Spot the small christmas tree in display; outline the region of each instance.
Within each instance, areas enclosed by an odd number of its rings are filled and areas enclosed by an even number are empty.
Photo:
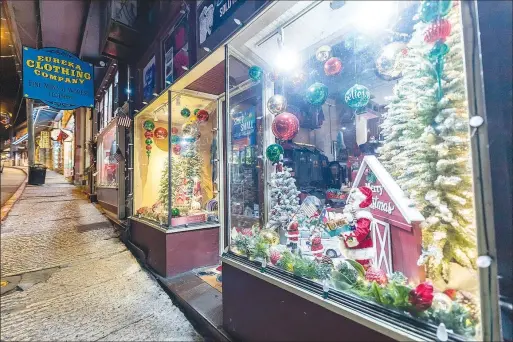
[[[470,269],[475,268],[476,238],[472,208],[472,190],[469,149],[468,116],[466,102],[462,44],[458,2],[453,2],[449,12],[439,13],[434,19],[426,20],[422,10],[429,2],[421,3],[421,20],[415,27],[404,61],[403,78],[398,81],[382,126],[385,139],[380,158],[401,187],[409,194],[426,219],[423,225],[423,241],[424,253],[418,262],[427,266],[428,276],[433,279],[442,278],[448,282],[451,261]],[[443,1],[439,8],[451,5],[448,1]]]
[[[168,206],[168,202],[169,180],[169,175],[168,170],[169,164],[169,160],[166,158],[162,172],[162,173],[159,186],[159,201],[161,204],[165,209],[167,211]]]
[[[279,229],[286,230],[288,225],[299,209],[299,200],[298,196],[300,193],[297,189],[294,178],[291,175],[292,169],[284,166],[281,160],[275,164],[275,171],[271,174],[270,189],[270,213],[267,228],[279,231]]]

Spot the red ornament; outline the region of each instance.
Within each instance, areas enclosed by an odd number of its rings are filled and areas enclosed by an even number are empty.
[[[152,138],[153,136],[153,132],[151,131],[145,131],[144,135],[146,139],[147,138]]]
[[[381,285],[385,285],[388,281],[387,277],[386,272],[381,269],[371,267],[369,268],[368,268],[365,274],[365,279],[370,282],[374,281]]]
[[[146,145],[146,150],[149,151],[153,148],[152,147],[151,145]]]
[[[299,130],[299,121],[296,116],[288,112],[283,112],[275,117],[272,123],[272,132],[278,139],[283,140],[290,140],[294,138],[297,134]]]
[[[341,61],[339,58],[335,57],[331,57],[325,62],[324,66],[324,70],[326,75],[331,76],[339,74],[342,70],[343,66]]]
[[[279,251],[273,250],[270,253],[270,260],[273,265],[276,265],[277,263],[281,258],[281,253],[280,255]]]
[[[409,301],[416,310],[421,311],[427,310],[431,307],[434,295],[433,294],[433,288],[432,284],[428,282],[420,283],[416,288],[411,290],[409,294]]]
[[[424,41],[428,43],[433,43],[439,40],[444,42],[451,32],[451,25],[449,21],[445,19],[439,19],[431,24],[424,33]]]
[[[174,134],[178,134],[178,129],[176,127],[172,127],[171,129],[171,133]]]
[[[168,134],[167,130],[166,129],[162,127],[159,127],[155,129],[154,134],[156,139],[163,139],[167,138]]]
[[[453,300],[455,300],[457,295],[457,290],[453,289],[446,289],[446,290],[442,292],[445,294]]]
[[[179,154],[181,150],[181,146],[176,144],[174,146],[173,144],[172,150],[175,154]]]
[[[202,109],[201,111],[200,109],[196,115],[198,121],[200,122],[204,122],[208,121],[209,117],[209,115],[207,111]]]

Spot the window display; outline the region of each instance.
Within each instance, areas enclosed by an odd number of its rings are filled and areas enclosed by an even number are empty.
[[[172,92],[171,133],[171,145],[172,151],[171,162],[171,221],[173,228],[177,226],[218,222],[217,211],[218,204],[217,169],[217,101],[180,93]]]
[[[217,151],[217,101],[182,93],[171,92],[171,121],[169,125],[167,93],[160,97],[137,116],[135,124],[135,161],[140,167],[134,171],[135,181],[134,200],[137,216],[160,224],[167,227],[188,227],[207,224],[218,224]],[[169,152],[171,152],[171,163],[169,163]]]
[[[118,177],[117,173],[118,167],[118,162],[116,159],[116,154],[118,147],[117,142],[116,125],[114,121],[110,126],[106,127],[99,138],[99,148],[98,169],[99,173],[98,184],[99,187],[118,187]]]
[[[341,291],[401,313],[463,337],[479,339],[480,311],[478,282],[475,213],[473,207],[472,163],[459,1],[412,1],[347,2],[341,6],[332,7],[329,2],[301,1],[290,5],[288,11],[272,13],[276,18],[251,24],[232,42],[229,66],[230,88],[229,118],[227,127],[229,167],[229,223],[232,252],[262,262],[264,267],[276,267],[302,277],[320,282],[327,291]],[[249,159],[251,168],[243,169]]]

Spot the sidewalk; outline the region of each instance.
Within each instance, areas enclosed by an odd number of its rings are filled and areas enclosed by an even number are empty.
[[[114,229],[104,216],[72,185],[66,182],[63,176],[47,170],[46,186],[28,186],[1,226],[1,265],[2,285],[0,337],[1,341],[50,340],[82,341],[86,340],[189,341],[203,339],[153,278],[141,268],[132,255],[120,241]]]

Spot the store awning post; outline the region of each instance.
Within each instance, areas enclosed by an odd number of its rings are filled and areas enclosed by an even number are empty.
[[[34,129],[33,106],[33,100],[31,99],[26,98],[26,111],[27,115],[28,143],[28,160],[29,166],[34,166],[35,154],[34,156],[35,150],[35,144]]]

